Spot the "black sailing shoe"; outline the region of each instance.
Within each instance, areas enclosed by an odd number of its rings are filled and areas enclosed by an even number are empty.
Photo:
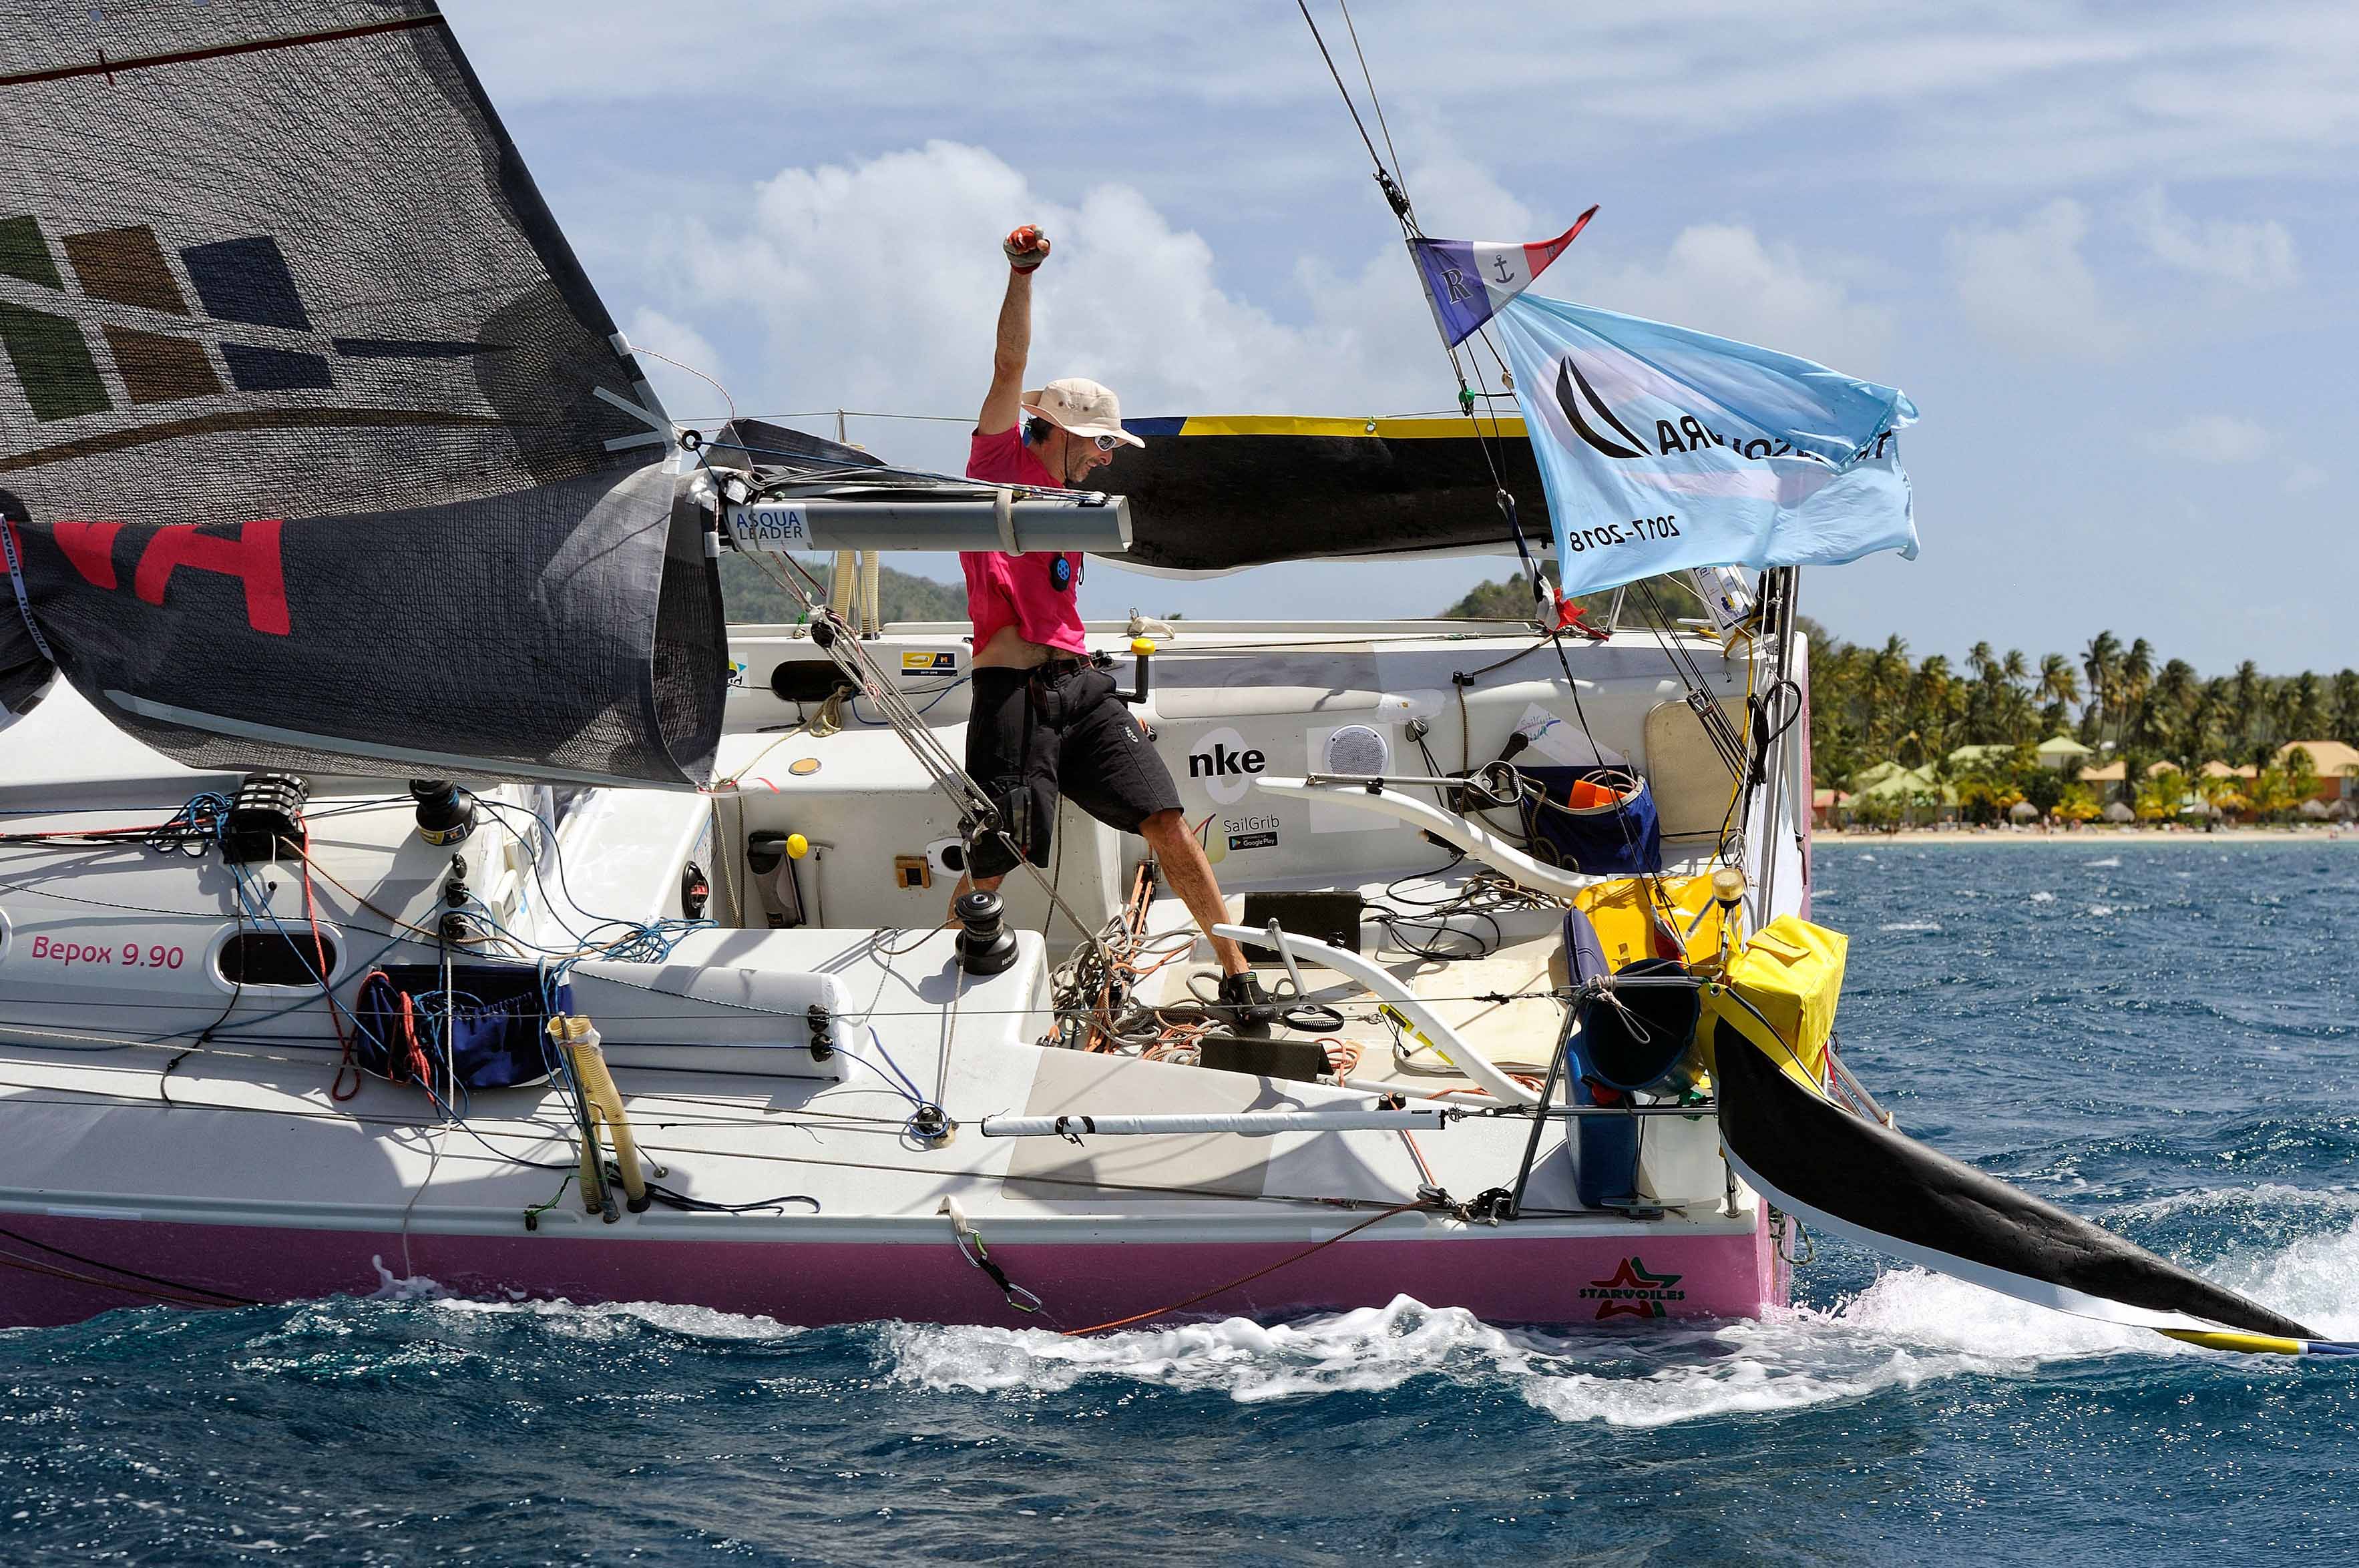
[[[1219,987],[1220,1002],[1212,1011],[1226,1016],[1238,1028],[1266,1032],[1277,1017],[1277,1010],[1254,973],[1248,971],[1223,976]]]

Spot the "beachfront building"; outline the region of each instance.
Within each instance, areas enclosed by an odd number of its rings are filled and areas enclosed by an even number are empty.
[[[1863,770],[1853,777],[1854,788],[1845,811],[1846,820],[1858,823],[1920,825],[1955,820],[1959,813],[1959,798],[1955,790],[1937,777],[1933,763],[1912,769],[1889,760]]]
[[[1967,744],[1952,749],[1946,756],[1950,773],[1953,776],[1981,770],[2003,770],[2012,762],[2017,748],[2005,744]]]
[[[2041,764],[2071,775],[2073,769],[2083,764],[2088,758],[2094,755],[2094,750],[2060,732],[2036,746],[2036,753]]]
[[[2275,758],[2281,764],[2297,747],[2306,752],[2317,775],[2317,787],[2310,798],[2329,808],[2343,803],[2359,811],[2359,749],[2333,739],[2292,741],[2279,748]],[[2252,770],[2244,770],[2248,777]]]

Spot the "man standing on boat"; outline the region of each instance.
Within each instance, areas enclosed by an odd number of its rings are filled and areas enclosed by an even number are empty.
[[[1014,555],[969,551],[961,555],[973,628],[973,704],[967,732],[966,770],[1001,804],[1006,826],[1034,864],[1046,867],[1060,793],[1101,822],[1147,838],[1165,878],[1211,938],[1224,975],[1219,990],[1223,1010],[1238,1023],[1266,1025],[1276,1014],[1236,943],[1210,934],[1227,916],[1204,851],[1184,823],[1176,784],[1115,690],[1114,677],[1091,661],[1075,600],[1083,564],[1080,552]],[[973,479],[1039,488],[1074,488],[1112,460],[1120,447],[1145,444],[1122,427],[1116,395],[1094,381],[1068,377],[1026,392],[1034,274],[1051,252],[1047,236],[1027,224],[1004,242],[1011,270],[998,319],[993,378],[973,434],[967,475]],[[995,889],[1017,862],[1005,839],[990,835],[973,843],[971,865],[958,890]]]

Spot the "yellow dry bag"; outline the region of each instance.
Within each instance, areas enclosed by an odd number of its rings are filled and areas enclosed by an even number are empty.
[[[1727,967],[1724,988],[1708,988],[1702,1002],[1715,1048],[1724,1026],[1758,1048],[1792,1078],[1817,1092],[1824,1092],[1826,1045],[1832,1031],[1845,962],[1847,938],[1841,933],[1786,914],[1754,935]]]

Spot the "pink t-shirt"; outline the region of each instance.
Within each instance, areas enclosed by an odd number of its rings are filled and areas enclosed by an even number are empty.
[[[1000,629],[1012,624],[1026,641],[1079,655],[1088,652],[1075,596],[1082,575],[1082,556],[1077,552],[1012,555],[995,552],[962,552],[960,557],[966,582],[974,647],[979,653]],[[966,475],[973,479],[1048,488],[1064,488],[1022,441],[1020,425],[995,435],[974,434]]]

